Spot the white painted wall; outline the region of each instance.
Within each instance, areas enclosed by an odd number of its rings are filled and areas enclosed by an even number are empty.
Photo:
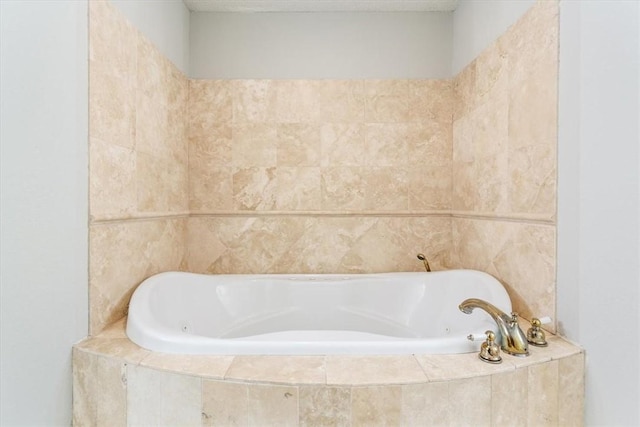
[[[0,426],[69,426],[71,421],[71,346],[87,335],[88,311],[87,182],[88,154],[87,1],[57,1],[37,2],[2,0],[0,4],[0,212],[0,326],[1,330],[0,347]]]
[[[586,424],[591,425],[640,426],[638,406],[640,399],[640,318],[640,170],[637,165],[640,154],[640,91],[640,3],[626,1],[584,2],[562,1],[560,19],[560,89],[558,247],[558,316],[565,334],[585,347],[587,354]]]
[[[189,35],[190,13],[181,0],[164,0],[160,1],[138,0],[112,0],[113,4],[118,7],[131,23],[137,28],[170,60],[185,74],[189,75]]]
[[[192,13],[190,38],[191,46],[190,76],[194,78],[247,79],[255,78],[284,79],[432,78],[448,78],[451,74],[452,14],[442,12],[344,13]]]
[[[474,59],[487,47],[508,29],[512,25],[534,4],[536,0],[459,0],[458,6],[453,15],[453,35],[452,74],[455,76],[470,62]]]

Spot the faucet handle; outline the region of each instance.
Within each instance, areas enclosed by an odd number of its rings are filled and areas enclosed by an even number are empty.
[[[502,362],[502,358],[500,354],[500,348],[495,342],[496,337],[494,332],[490,330],[485,331],[486,337],[486,341],[482,343],[479,355],[480,359],[485,362],[494,364],[498,364]]]
[[[541,329],[542,321],[537,318],[531,318],[531,328],[527,332],[527,341],[531,344],[536,346],[545,347],[548,345],[546,339],[545,332]]]

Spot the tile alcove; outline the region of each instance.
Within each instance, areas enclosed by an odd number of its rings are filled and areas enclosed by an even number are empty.
[[[167,425],[182,412],[170,410],[172,403],[191,410],[188,423],[216,425],[218,390],[238,398],[227,408],[230,421],[243,407],[248,415],[243,424],[280,417],[276,423],[291,424],[326,416],[338,424],[367,424],[376,413],[377,403],[391,405],[380,420],[409,425],[432,419],[443,424],[477,420],[479,424],[510,424],[514,408],[532,424],[581,424],[583,353],[556,337],[550,349],[537,349],[532,358],[507,361],[498,367],[484,367],[472,354],[446,358],[417,355],[394,359],[368,358],[355,362],[373,371],[350,370],[353,359],[325,357],[276,363],[293,369],[289,377],[268,378],[271,369],[248,371],[269,362],[237,357],[181,358],[145,352],[126,340],[120,326],[132,291],[145,278],[160,271],[179,270],[206,273],[419,271],[415,253],[427,252],[434,268],[472,268],[488,272],[502,281],[522,317],[555,315],[556,168],[558,7],[555,1],[540,1],[452,80],[189,80],[106,1],[91,1],[90,10],[90,338],[74,348],[74,409],[76,425],[142,423],[142,413],[166,413]],[[175,401],[158,396],[159,409],[148,406],[138,395],[171,389],[181,391]],[[467,404],[476,398],[484,402],[482,408]]]

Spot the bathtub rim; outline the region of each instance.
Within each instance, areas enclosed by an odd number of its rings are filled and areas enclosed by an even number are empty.
[[[285,342],[269,341],[267,349],[260,348],[266,344],[251,338],[239,339],[230,339],[182,334],[160,322],[152,315],[147,307],[141,306],[143,316],[135,317],[129,316],[126,326],[126,334],[136,343],[149,350],[175,354],[228,355],[323,355],[376,354],[399,355],[418,353],[441,354],[472,353],[479,347],[479,343],[470,343],[466,338],[468,334],[480,335],[488,329],[500,333],[494,322],[488,320],[463,334],[447,337],[395,340],[358,341],[354,343],[346,341],[321,341]],[[478,270],[464,269],[454,269],[431,272],[336,273],[288,273],[266,274],[218,274],[214,275],[172,271],[159,273],[148,278],[136,288],[130,303],[142,305],[147,302],[156,282],[160,282],[168,276],[207,277],[260,280],[264,279],[315,280],[321,277],[322,281],[363,279],[372,278],[379,280],[391,277],[418,277],[448,275],[455,279],[456,275],[476,276],[483,281],[488,281],[491,287],[497,289],[511,309],[511,300],[505,288],[499,280],[487,273]],[[411,351],[406,349],[406,345],[411,345]]]

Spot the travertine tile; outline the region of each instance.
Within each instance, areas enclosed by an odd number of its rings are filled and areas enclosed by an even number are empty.
[[[109,1],[96,0],[89,3],[89,58],[92,63],[99,63],[111,70],[112,74],[119,77],[126,77],[135,76],[136,68],[136,45],[137,32],[133,26],[128,22],[117,8]]]
[[[494,220],[477,220],[453,218],[453,255],[459,259],[460,267],[476,269],[490,273],[499,279],[505,286],[511,299],[514,310],[526,318],[548,316],[555,312],[555,227],[550,225],[540,225]],[[553,325],[546,325],[553,332]]]
[[[139,33],[136,42],[136,59],[137,63],[135,76],[138,95],[142,94],[155,99],[159,104],[166,105],[166,98],[163,92],[167,89],[165,86],[165,72],[168,71],[165,62],[168,60],[156,49],[152,43]]]
[[[320,426],[349,426],[351,423],[351,390],[347,387],[329,387],[325,386],[319,387],[305,386],[299,388],[299,425],[303,427]]]
[[[212,355],[168,354],[164,353],[152,352],[141,361],[140,365],[158,370],[178,372],[185,375],[191,375],[206,378],[223,379],[235,356]]]
[[[484,271],[488,271],[492,268],[494,259],[508,240],[510,236],[509,224],[503,221],[479,220],[475,220],[460,218],[454,218],[452,221],[453,229],[452,238],[454,255],[460,259],[460,268],[469,268]]]
[[[96,139],[125,148],[132,149],[135,143],[134,137],[136,112],[135,108],[136,104],[134,84],[127,76],[117,75],[106,65],[92,61],[89,70],[89,125],[90,137]]]
[[[229,217],[231,218],[190,218],[188,234],[191,270],[199,272],[218,273],[254,273],[297,272],[301,270],[291,269],[287,266],[277,267],[285,264],[284,259],[291,250],[291,259],[299,259],[303,255],[298,250],[297,243],[304,234],[311,220],[304,218],[289,217],[281,218]],[[307,250],[312,251],[317,250],[309,246]]]
[[[559,2],[555,0],[537,1],[501,38],[508,56],[508,64],[509,82],[511,87],[519,85],[524,80],[530,78],[532,69],[541,64],[545,67],[554,63],[557,67],[558,55]]]
[[[365,165],[369,167],[384,166],[393,166],[400,167],[406,165],[409,157],[407,140],[408,134],[407,124],[402,123],[374,123],[365,125]]]
[[[452,181],[452,208],[456,210],[472,210],[476,198],[474,176],[475,148],[473,142],[473,123],[471,115],[466,115],[453,122],[452,131],[452,161],[451,165]]]
[[[276,206],[277,188],[277,176],[275,167],[252,167],[235,170],[232,174],[234,206],[237,210],[273,210]]]
[[[189,125],[192,129],[193,135],[199,135],[208,131],[217,124],[231,122],[233,118],[233,83],[228,80],[201,80],[189,79]]]
[[[511,209],[516,212],[555,213],[556,185],[557,105],[558,77],[558,1],[542,1],[537,3],[503,36],[509,59],[509,125],[510,195]]]
[[[561,359],[558,362],[559,383],[558,388],[558,424],[564,426],[582,426],[584,422],[585,365],[584,360],[584,353],[580,353],[572,356]]]
[[[353,246],[373,225],[376,220],[372,218],[346,218],[307,218],[303,225],[300,236],[295,242],[291,242],[279,261],[273,265],[273,270],[280,272],[338,273],[347,271],[342,265],[343,258]]]
[[[321,169],[321,206],[327,210],[364,210],[365,206],[365,191],[367,186],[366,177],[366,169],[361,167],[326,167]]]
[[[542,349],[540,348],[529,345],[529,351],[530,353],[528,357],[510,357],[509,359],[516,367],[516,369],[519,369],[530,366],[551,361],[551,356],[549,352],[545,351],[539,351]],[[526,330],[522,330],[526,333]]]
[[[200,128],[196,125],[190,124],[188,129],[189,141],[189,159],[190,163],[195,157],[205,157],[211,162],[219,166],[230,166],[232,161],[232,126],[227,123],[216,123],[207,126],[206,128]],[[194,178],[198,178],[198,174],[189,172]]]
[[[446,210],[451,208],[451,197],[452,183],[451,168],[444,166],[416,166],[408,169],[407,173],[408,187],[408,210]]]
[[[453,88],[451,80],[439,79],[431,80],[409,80],[408,121],[412,122],[451,123],[453,115]]]
[[[476,81],[476,61],[474,60],[461,71],[456,77],[453,82],[454,102],[454,106],[453,121],[457,120],[470,112],[475,107],[476,101],[476,95],[475,91]]]
[[[188,208],[188,181],[186,164],[176,164],[172,158],[159,157],[139,151],[136,156],[137,207],[139,212],[158,213],[174,212],[179,213],[185,213]]]
[[[228,371],[225,376],[225,379],[259,382],[285,383],[324,384],[325,378],[324,365],[325,361],[323,356],[264,356],[236,356]]]
[[[148,41],[140,34],[137,44],[136,116],[136,151],[162,157],[172,158],[186,167],[187,147],[187,125],[186,121],[188,92],[188,79]]]
[[[126,329],[127,317],[123,317],[123,318],[109,325],[104,329],[100,333],[100,338],[106,339],[121,338],[128,338],[125,331]]]
[[[298,415],[298,388],[289,386],[269,386],[251,385],[248,390],[248,425],[264,427],[269,426],[297,426],[299,418]]]
[[[168,114],[168,107],[158,94],[147,95],[138,90],[136,97],[135,111],[136,117],[135,135],[136,147],[136,151],[145,153],[151,155],[166,157],[170,157],[171,153],[171,147],[168,142],[168,128],[166,119]]]
[[[127,338],[104,338],[100,335],[96,337],[91,337],[86,339],[75,346],[79,350],[96,354],[106,357],[123,360],[127,362],[136,364],[151,354],[151,352],[138,346]]]
[[[276,208],[279,210],[289,211],[304,210],[319,210],[321,207],[321,167],[278,167],[276,172],[278,189],[276,200]]]
[[[427,253],[431,267],[435,270],[444,268],[447,264],[447,258],[451,243],[448,225],[450,218],[378,218],[371,226],[363,232],[342,259],[340,270],[355,272],[423,271],[423,263],[416,259],[416,253]]]
[[[503,362],[500,364],[489,364],[482,361],[478,358],[478,353],[473,353],[438,355],[428,355],[430,354],[415,355],[416,359],[422,367],[427,377],[431,381],[444,381],[450,379],[469,378],[489,375],[507,371],[513,371],[515,368],[511,360],[503,355]]]
[[[482,212],[506,212],[508,208],[508,192],[509,178],[508,174],[509,160],[507,152],[509,111],[506,96],[490,100],[477,108],[472,116],[474,161],[473,187],[474,203],[474,210]]]
[[[479,55],[475,60],[476,73],[475,88],[475,94],[476,98],[479,103],[484,103],[503,95],[508,90],[509,80],[509,56],[504,34],[496,40]]]
[[[319,102],[319,112],[318,121],[325,123],[359,123],[364,121],[364,107],[365,103],[364,90],[364,81],[360,80],[318,80]]]
[[[123,317],[134,289],[146,278],[156,273],[164,271],[178,270],[183,259],[185,243],[185,220],[179,219],[156,220],[97,224],[90,226],[90,269],[89,273],[90,299],[90,334],[96,334],[107,325]]]
[[[518,86],[511,89],[509,93],[509,126],[510,200],[512,212],[550,213],[555,213],[556,180],[557,110],[557,63],[555,68],[543,68],[539,66],[531,70],[531,77]]]
[[[561,359],[578,354],[583,350],[581,348],[570,343],[559,337],[554,336],[547,332],[547,337],[548,347],[540,347],[532,345],[529,345],[530,356],[525,358],[514,358],[513,363],[518,367],[522,367],[549,361]],[[528,322],[521,322],[521,329],[525,332],[528,330],[529,326]]]
[[[364,165],[366,156],[365,139],[365,128],[363,124],[357,123],[345,123],[341,124],[322,124],[320,129],[321,149],[321,165],[334,167],[339,166],[360,166]]]
[[[526,368],[492,375],[491,380],[491,426],[512,426],[516,423],[524,423],[524,414],[527,413],[527,394],[528,380],[527,376],[528,372]]]
[[[308,166],[320,166],[321,144],[321,130],[319,126],[314,124],[299,123],[293,124],[283,124],[278,126],[277,131],[277,166],[299,167]]]
[[[517,212],[529,212],[543,214],[551,217],[555,216],[556,204],[556,182],[555,147],[549,146],[532,146],[511,150],[509,154],[510,166],[509,195],[511,210]]]
[[[546,350],[551,352],[552,359],[560,359],[575,355],[584,352],[582,348],[569,342],[562,338],[558,336],[550,335],[547,331],[547,337],[548,347],[534,347],[542,351]],[[547,324],[542,326],[546,328]]]
[[[401,418],[401,386],[379,386],[377,387],[354,387],[351,391],[351,408],[352,426],[393,425],[399,425]]]
[[[408,208],[408,172],[406,168],[396,167],[372,167],[366,169],[364,175],[366,183],[364,193],[364,206],[366,210],[375,211],[406,211]]]
[[[274,80],[270,82],[276,93],[275,118],[278,123],[308,123],[317,122],[319,115],[319,88],[318,81],[312,80]]]
[[[202,387],[200,378],[159,371],[138,366],[127,365],[127,424],[132,426],[149,425],[164,425],[201,426],[202,398]]]
[[[409,101],[409,80],[365,80],[365,121],[372,123],[399,123],[408,121]]]
[[[189,180],[189,206],[190,212],[227,211],[232,210],[234,206],[233,195],[233,169],[230,167],[217,165],[218,162],[208,157],[191,157],[189,172],[191,176]]]
[[[395,355],[391,356],[326,356],[326,378],[327,384],[348,385],[395,384],[424,382],[428,379],[414,357],[409,355]]]
[[[233,83],[233,123],[260,123],[275,122],[276,116],[275,112],[276,96],[276,91],[272,80],[235,80]]]
[[[450,426],[487,426],[491,425],[491,376],[483,376],[474,378],[452,381],[449,382],[449,408]]]
[[[237,124],[232,127],[232,165],[237,168],[262,167],[275,167],[277,164],[278,140],[278,129],[275,125],[269,124],[260,123],[256,124]]]
[[[527,419],[528,425],[543,426],[549,426],[558,425],[558,417],[559,413],[558,400],[558,361],[550,361],[550,362],[528,366],[528,412]]]
[[[221,220],[217,218],[210,218],[192,217],[187,220],[187,231],[186,235],[187,247],[187,257],[188,271],[198,273],[214,273],[214,264],[225,252],[227,248],[223,242],[219,237],[217,231]]]
[[[418,427],[429,426],[448,426],[450,423],[448,382],[432,382],[430,383],[403,385],[402,390],[401,425]]]
[[[126,365],[122,360],[94,355],[74,347],[73,354],[73,425],[80,426],[90,425],[95,426],[113,426],[126,424]]]
[[[500,97],[479,106],[472,112],[455,122],[453,128],[453,208],[459,210],[473,210],[477,212],[505,212],[509,209],[508,198],[508,183],[509,169],[507,148],[508,136],[508,111],[506,97]]]
[[[215,381],[203,380],[202,385],[202,426],[248,426],[248,386],[246,384],[221,381]]]
[[[498,276],[506,287],[510,295],[514,309],[524,318],[551,316],[555,313],[555,293],[556,243],[555,227],[549,226],[509,223],[511,238],[505,243],[500,252],[493,261]],[[556,331],[553,325],[547,325],[552,332]]]
[[[90,191],[89,195],[91,219],[125,218],[131,216],[137,211],[136,176],[136,155],[132,149],[113,144],[105,143],[93,137],[90,141]]]
[[[406,133],[408,148],[408,165],[416,167],[436,166],[451,169],[452,166],[453,142],[453,128],[451,122],[446,122],[415,123],[410,123],[406,125]],[[449,175],[451,175],[451,170],[449,170]]]
[[[300,238],[291,244],[282,255],[281,261],[277,262],[270,271],[284,272],[351,273],[400,271],[420,271],[424,266],[414,257],[419,251],[429,254],[431,265],[437,269],[446,265],[450,236],[447,225],[451,222],[449,218],[348,218],[327,218],[307,219]]]

